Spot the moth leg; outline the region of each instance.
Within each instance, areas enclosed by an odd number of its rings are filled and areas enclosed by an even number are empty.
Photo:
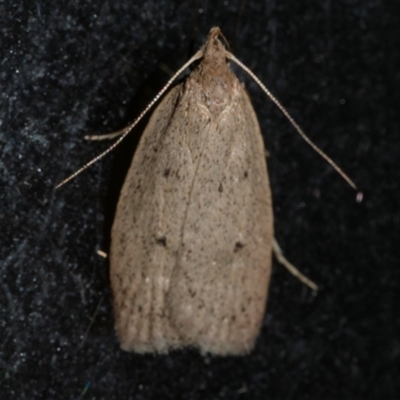
[[[274,237],[273,244],[273,251],[275,256],[279,263],[289,270],[289,272],[302,282],[313,290],[316,291],[318,290],[318,286],[304,275],[293,265],[286,259],[278,243]]]
[[[126,127],[122,129],[108,134],[98,135],[87,135],[83,138],[86,140],[98,141],[103,140],[110,140],[115,138],[116,137],[120,136],[125,133],[128,127]]]

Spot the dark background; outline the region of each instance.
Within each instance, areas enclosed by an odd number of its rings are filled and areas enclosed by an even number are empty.
[[[202,2],[97,0],[61,2],[39,1],[0,1],[0,142],[1,148],[0,171],[0,391],[2,399],[295,399],[400,399],[400,294],[399,170],[394,163],[400,154],[399,117],[399,72],[400,20],[395,1],[366,0],[320,1],[206,1]],[[110,144],[84,142],[86,133],[104,133],[119,129],[133,119],[169,78],[165,66],[174,71],[201,46],[211,26],[220,26],[235,53],[278,97],[313,140],[349,174],[364,192],[364,202],[356,203],[354,192],[300,137],[256,85],[235,68],[250,93],[265,138],[274,203],[276,235],[287,257],[321,287],[316,296],[275,262],[265,320],[255,350],[247,357],[203,358],[196,351],[185,350],[162,356],[128,354],[120,350],[114,333],[107,261],[96,254],[98,248],[108,252],[109,232],[118,191],[144,123],[116,151],[56,192],[54,186]]]

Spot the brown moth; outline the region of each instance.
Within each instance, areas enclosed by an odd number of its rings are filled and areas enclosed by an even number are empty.
[[[111,235],[110,276],[114,299],[115,325],[122,349],[139,353],[153,352],[162,353],[187,346],[198,348],[202,354],[229,355],[247,354],[253,348],[264,316],[271,270],[272,253],[293,275],[314,290],[318,287],[286,260],[274,238],[272,205],[263,140],[257,119],[249,98],[242,86],[227,64],[227,59],[232,60],[250,75],[288,119],[305,141],[329,163],[356,190],[355,184],[337,165],[310,140],[281,104],[249,69],[226,50],[219,39],[222,35],[219,28],[212,28],[204,45],[169,81],[154,99],[131,125],[113,134],[87,137],[93,140],[122,136],[109,148],[59,184],[56,189],[71,180],[118,145],[186,67],[197,60],[202,60],[185,81],[171,89],[155,110],[142,136],[121,191]],[[357,201],[362,201],[362,192],[357,194]]]
[[[114,303],[115,325],[122,349],[141,353],[150,352],[165,353],[173,349],[188,346],[197,347],[201,352],[222,355],[248,353],[253,347],[263,320],[270,278],[273,237],[273,213],[263,140],[257,119],[249,98],[242,86],[227,64],[225,48],[219,39],[220,30],[213,27],[203,48],[201,62],[185,81],[168,92],[154,112],[142,136],[123,186],[117,208],[111,236],[110,272]]]

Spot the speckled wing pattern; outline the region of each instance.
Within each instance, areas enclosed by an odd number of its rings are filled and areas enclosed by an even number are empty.
[[[265,308],[270,276],[273,229],[272,206],[262,138],[256,116],[246,92],[226,63],[225,51],[217,36],[211,33],[204,47],[203,60],[184,82],[170,90],[154,112],[140,141],[122,189],[112,230],[110,269],[117,332],[123,349],[128,351],[165,353],[176,348],[188,346],[196,347],[202,352],[222,355],[247,353],[252,349],[261,326]]]

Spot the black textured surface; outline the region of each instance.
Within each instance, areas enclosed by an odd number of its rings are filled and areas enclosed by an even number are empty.
[[[394,166],[400,154],[399,81],[400,20],[394,3],[376,0],[312,1],[244,1],[192,2],[111,1],[59,2],[0,2],[1,33],[0,168],[0,391],[2,399],[160,399],[316,399],[389,399],[400,398],[400,295],[399,168]],[[316,143],[348,173],[366,194],[361,205],[355,201],[355,192],[304,143],[256,85],[245,77],[270,154],[268,160],[274,201],[276,234],[288,258],[321,286],[317,297],[275,263],[264,326],[253,354],[239,358],[203,358],[192,350],[178,351],[168,356],[142,356],[120,352],[114,333],[107,262],[95,253],[100,248],[107,251],[109,231],[118,189],[140,128],[116,151],[57,192],[54,186],[110,144],[83,142],[85,133],[106,133],[125,126],[138,113],[169,77],[159,65],[176,70],[202,43],[211,26],[220,26],[238,58],[245,62],[277,96]]]

